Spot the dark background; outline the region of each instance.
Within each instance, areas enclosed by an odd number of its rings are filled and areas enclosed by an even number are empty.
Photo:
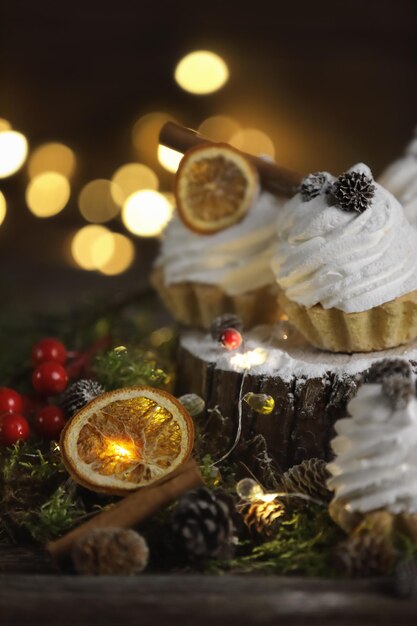
[[[10,179],[0,180],[0,188],[8,199],[9,213],[0,230],[0,287],[6,304],[42,307],[47,303],[61,304],[91,294],[129,289],[146,279],[151,258],[158,246],[155,240],[136,239],[138,254],[134,266],[125,274],[111,278],[70,268],[63,251],[70,232],[84,223],[75,204],[78,189],[92,178],[109,177],[119,165],[136,159],[131,140],[132,125],[143,113],[164,110],[189,126],[198,126],[207,116],[219,113],[233,115],[244,125],[260,127],[274,139],[277,160],[285,166],[306,172],[325,168],[337,173],[356,162],[365,160],[378,175],[387,163],[401,153],[417,122],[417,2],[410,0],[286,2],[243,2],[211,0],[207,3],[184,0],[169,1],[147,0],[107,2],[46,0],[42,1],[2,0],[0,14],[0,116],[12,121],[13,127],[27,135],[31,148],[45,141],[62,141],[74,149],[79,160],[72,198],[62,215],[39,221],[25,208],[24,197],[27,175],[24,169]],[[193,49],[210,49],[220,54],[228,64],[231,76],[225,87],[210,96],[194,96],[178,88],[173,78],[173,69],[182,56]],[[172,182],[167,174],[158,169],[167,190]],[[116,221],[111,227],[123,233],[122,225]]]

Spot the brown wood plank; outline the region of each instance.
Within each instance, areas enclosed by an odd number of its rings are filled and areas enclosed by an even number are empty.
[[[100,578],[68,576],[11,576],[1,575],[0,580],[0,623],[4,626],[41,624],[45,626],[67,625],[88,626],[95,624],[102,626],[113,624],[142,626],[160,624],[167,626],[205,626],[211,624],[238,626],[245,624],[273,625],[286,624],[297,626],[313,625],[364,626],[382,625],[410,626],[416,622],[417,602],[399,600],[382,592],[388,583],[383,581],[348,583],[342,581],[294,579],[277,577],[175,576],[104,577]]]

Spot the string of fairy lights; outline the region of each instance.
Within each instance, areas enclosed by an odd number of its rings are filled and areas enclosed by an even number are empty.
[[[70,246],[71,262],[85,271],[96,271],[109,276],[120,274],[131,266],[135,258],[135,246],[131,237],[157,237],[161,235],[172,216],[174,209],[174,198],[172,192],[161,188],[157,171],[160,167],[173,175],[177,170],[182,154],[159,144],[158,140],[160,128],[168,121],[177,121],[171,114],[157,111],[142,115],[133,126],[131,134],[132,145],[138,160],[118,166],[109,179],[101,178],[88,181],[78,190],[74,189],[73,177],[77,169],[77,156],[71,147],[60,142],[47,142],[31,150],[27,138],[7,120],[0,118],[0,180],[12,176],[25,165],[28,177],[25,195],[26,208],[39,219],[52,218],[62,212],[76,194],[79,213],[86,223],[71,235]],[[207,50],[199,50],[190,53],[180,60],[174,71],[175,80],[182,89],[198,96],[210,94],[222,88],[229,79],[229,67],[219,55]],[[242,127],[238,121],[226,115],[213,115],[202,122],[197,130],[214,141],[225,141],[246,152],[275,157],[274,144],[268,135],[259,129]],[[0,226],[7,217],[7,199],[0,190]],[[127,234],[113,232],[108,223],[116,219],[120,220]]]

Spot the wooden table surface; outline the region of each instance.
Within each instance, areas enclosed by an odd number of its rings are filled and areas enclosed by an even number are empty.
[[[417,624],[417,600],[403,600],[393,597],[390,580],[380,579],[357,581],[308,580],[300,578],[184,575],[141,575],[134,577],[83,577],[58,574],[44,552],[0,547],[0,625],[85,626],[99,625],[138,626],[205,626],[210,624],[236,626],[247,624],[304,626],[309,625],[365,626],[381,625],[410,626]]]

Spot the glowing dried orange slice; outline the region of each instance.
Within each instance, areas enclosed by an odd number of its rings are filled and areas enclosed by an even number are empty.
[[[192,149],[187,152],[181,162],[176,177],[176,187],[175,191],[178,211],[183,222],[192,230],[201,234],[211,234],[231,226],[239,221],[245,216],[259,189],[259,182],[256,168],[238,151],[225,144],[204,144]]]
[[[60,445],[64,465],[76,482],[92,490],[117,495],[122,495],[163,478],[179,467],[190,455],[193,446],[194,432],[192,419],[183,406],[169,393],[149,387],[131,387],[103,394],[80,410],[67,424],[62,433]]]

